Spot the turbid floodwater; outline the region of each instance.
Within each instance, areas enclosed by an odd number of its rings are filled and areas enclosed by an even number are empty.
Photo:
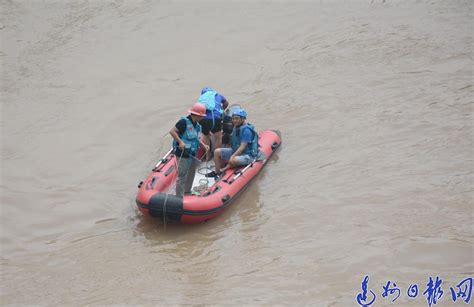
[[[377,296],[373,306],[428,306],[429,299],[438,298],[438,307],[455,305],[449,288],[474,275],[473,170],[473,1],[228,1],[52,1],[2,0],[0,5],[1,121],[1,272],[0,305],[63,305],[267,304],[330,306],[358,306],[356,297],[372,300],[372,292]],[[134,203],[138,185],[170,146],[169,130],[197,98],[203,86],[211,86],[248,111],[248,120],[259,129],[279,129],[284,143],[250,187],[220,217],[198,226],[169,225],[141,216]],[[442,280],[443,297],[426,292],[430,278]],[[390,293],[384,297],[383,286],[400,290]],[[419,285],[417,296],[413,297],[413,284]],[[362,280],[368,276],[366,292]]]

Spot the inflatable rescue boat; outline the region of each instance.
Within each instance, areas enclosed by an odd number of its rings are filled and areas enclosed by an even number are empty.
[[[273,154],[281,144],[281,135],[279,131],[273,130],[259,131],[259,149],[261,153],[260,157],[248,165],[236,168],[229,169],[218,178],[206,178],[199,170],[204,168],[205,162],[201,162],[197,167],[197,171],[193,185],[193,194],[181,196],[173,195],[171,189],[177,178],[177,167],[179,158],[174,153],[172,149],[157,163],[145,180],[139,183],[136,203],[140,211],[145,215],[161,218],[165,222],[200,223],[211,219],[222,213],[232,202],[252,181],[263,168]],[[196,159],[203,155],[205,151],[201,150]]]

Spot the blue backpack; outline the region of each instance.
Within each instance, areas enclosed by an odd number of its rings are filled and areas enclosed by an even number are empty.
[[[201,95],[198,100],[198,102],[204,105],[205,105],[206,109],[212,112],[216,107],[216,102],[215,97],[217,94],[217,92],[213,90],[209,90],[202,94]]]

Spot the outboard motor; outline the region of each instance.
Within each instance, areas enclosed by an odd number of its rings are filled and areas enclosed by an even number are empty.
[[[224,113],[223,124],[223,129],[222,144],[225,146],[230,146],[232,130],[233,130],[232,117],[233,112],[236,110],[241,108],[241,106],[237,104],[233,104],[226,109]]]

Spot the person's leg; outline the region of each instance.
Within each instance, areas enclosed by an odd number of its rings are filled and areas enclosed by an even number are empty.
[[[221,148],[222,146],[222,131],[218,131],[218,132],[213,133],[214,139],[215,137],[214,141],[215,147],[213,148]]]
[[[214,152],[214,158],[216,173],[220,170],[222,163],[222,150],[221,148],[217,148]]]
[[[219,173],[221,173],[225,171],[229,168],[229,164],[228,164],[224,167],[225,162],[228,162],[233,153],[233,150],[230,148],[220,148],[220,161],[218,164],[216,160],[216,172],[218,169]]]
[[[221,148],[222,144],[222,120],[220,119],[215,119],[211,131],[213,135],[214,139],[213,138],[214,149],[216,149]]]
[[[178,169],[178,176],[176,184],[176,195],[179,196],[183,196],[185,189],[186,178],[190,164],[192,158],[182,158],[179,160]]]
[[[197,164],[194,158],[189,158],[190,162],[190,165],[188,171],[184,188],[184,193],[186,194],[190,194],[191,192],[193,182],[195,177],[196,169]]]
[[[233,168],[239,166],[244,166],[249,164],[254,160],[248,155],[239,155],[241,156],[237,156],[229,160],[229,162],[223,171],[224,171],[229,168]]]
[[[207,177],[213,177],[221,174],[222,172],[221,167],[222,169],[223,164],[229,159],[232,154],[232,149],[230,148],[217,148],[214,153],[215,171],[206,174]]]
[[[200,122],[202,129],[202,142],[206,145],[210,147],[211,143],[210,132],[211,132],[212,124],[212,120],[208,119],[204,119],[200,121]],[[206,153],[206,161],[209,161],[211,158],[211,153],[210,151]]]
[[[211,139],[210,134],[206,134],[208,135],[203,135],[202,140],[202,142],[206,145],[210,147],[211,145]],[[208,151],[206,154],[206,161],[209,161],[211,158],[211,151]]]

